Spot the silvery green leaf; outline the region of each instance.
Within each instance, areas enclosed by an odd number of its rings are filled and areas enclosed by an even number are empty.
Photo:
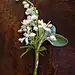
[[[63,46],[67,45],[68,41],[66,38],[59,34],[54,34],[54,35],[56,38],[56,40],[53,40],[49,38],[51,37],[47,37],[47,39],[45,40],[47,40],[54,46]]]

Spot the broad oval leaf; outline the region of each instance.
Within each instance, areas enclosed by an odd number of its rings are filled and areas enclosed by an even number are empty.
[[[68,41],[66,38],[59,34],[52,34],[55,36],[56,40],[51,40],[49,36],[47,39],[53,46],[63,46],[67,45]]]

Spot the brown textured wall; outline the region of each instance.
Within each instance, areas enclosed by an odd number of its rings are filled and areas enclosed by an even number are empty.
[[[22,4],[20,3],[16,3],[15,0],[0,0],[0,75],[28,75],[28,73],[31,73],[33,69],[33,56],[29,54],[32,52],[32,51],[27,54],[28,55],[22,58],[24,59],[20,59],[19,56],[23,52],[17,49],[19,46],[20,45],[18,41],[17,42],[19,35],[17,32],[17,31],[20,27],[20,22],[23,18],[24,14],[24,10]],[[44,19],[47,23],[50,19],[54,25],[55,24],[57,28],[57,32],[59,32],[63,35],[67,37],[69,40],[69,45],[63,48],[54,48],[54,53],[55,63],[59,65],[58,66],[57,75],[75,75],[75,70],[74,72],[75,66],[75,48],[75,38],[74,40],[75,34],[75,1],[73,0],[42,0],[36,0],[35,3],[37,4],[35,4],[39,10],[40,16],[40,18],[44,18]],[[49,66],[48,59],[48,52],[46,52],[44,57],[40,57],[40,75],[48,75],[49,69],[48,64]]]

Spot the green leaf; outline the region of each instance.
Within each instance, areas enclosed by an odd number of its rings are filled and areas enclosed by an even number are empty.
[[[21,58],[27,53],[31,50],[31,48],[27,48],[29,49],[25,49],[27,50],[21,54],[20,58]]]
[[[43,51],[48,49],[47,48],[46,49],[43,45],[42,47],[40,47],[39,51]]]
[[[20,49],[25,48],[34,48],[31,46],[21,46]]]
[[[39,54],[43,56],[45,55],[40,52],[39,53]]]
[[[67,45],[68,41],[66,38],[59,34],[54,34],[54,35],[56,38],[56,40],[51,40],[49,36],[47,39],[53,46],[63,46]]]

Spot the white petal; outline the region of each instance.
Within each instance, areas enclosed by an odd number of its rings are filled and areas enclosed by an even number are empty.
[[[24,7],[25,8],[29,8],[29,4],[25,4]]]
[[[32,17],[31,17],[33,20],[38,19],[38,16],[36,15],[32,15]]]
[[[27,26],[23,25],[22,24],[21,29],[25,29],[26,27]]]
[[[42,27],[47,31],[51,31],[50,28]]]
[[[23,25],[27,25],[31,23],[32,20],[26,20],[24,19],[22,23]]]
[[[27,31],[28,30],[24,28],[23,31]]]
[[[28,20],[31,20],[31,16],[29,14],[27,17]]]
[[[25,1],[22,2],[23,5],[27,4],[29,4]]]
[[[28,38],[25,39],[26,45],[29,44]]]
[[[57,40],[55,36],[56,35],[51,35],[50,38],[52,41],[56,41]]]
[[[33,10],[32,8],[28,8],[25,13],[27,15],[32,14]]]
[[[38,27],[34,27],[33,30],[37,31],[38,29]]]
[[[34,33],[30,33],[29,37],[30,35],[31,37],[37,35]]]
[[[43,24],[44,23],[43,20],[38,20],[38,24]]]
[[[19,40],[22,44],[25,38],[19,38],[18,40]]]
[[[18,32],[21,33],[22,31],[22,29],[19,29]]]

